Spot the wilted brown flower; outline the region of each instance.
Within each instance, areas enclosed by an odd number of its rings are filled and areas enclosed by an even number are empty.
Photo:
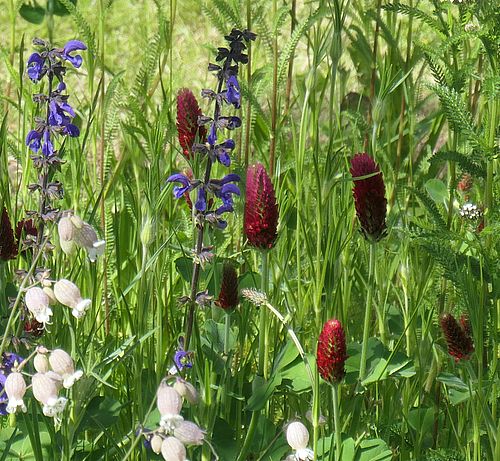
[[[223,266],[223,270],[221,286],[218,299],[217,298],[216,304],[220,307],[225,310],[229,310],[233,309],[237,306],[239,301],[238,284],[238,279],[236,270],[233,264],[229,263],[225,263]]]
[[[359,220],[363,234],[366,238],[373,241],[377,241],[386,235],[386,213],[387,201],[385,197],[385,187],[382,174],[378,166],[372,158],[366,153],[356,154],[352,159],[350,171],[354,181],[353,194],[355,203],[356,213]],[[374,175],[370,177],[362,179],[355,179],[370,175]]]

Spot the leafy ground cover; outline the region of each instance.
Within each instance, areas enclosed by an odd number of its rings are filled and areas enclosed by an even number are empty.
[[[305,2],[268,0],[142,1],[9,0],[0,11],[0,204],[1,460],[308,460],[362,461],[377,460],[500,460],[498,403],[499,265],[499,107],[500,5],[495,1],[384,1],[338,0]]]

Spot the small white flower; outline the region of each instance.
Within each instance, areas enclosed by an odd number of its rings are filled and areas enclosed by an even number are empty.
[[[71,308],[72,308],[72,314],[77,318],[82,318],[85,313],[89,308],[91,304],[91,300],[82,298],[79,288],[72,282],[66,279],[62,279],[54,284],[54,294],[57,300],[62,304]]]
[[[6,409],[8,413],[16,413],[19,408],[24,412],[28,411],[24,403],[23,398],[25,394],[26,390],[26,384],[23,377],[21,373],[15,372],[11,372],[7,377],[4,385],[4,389],[6,394],[8,398],[8,401]]]
[[[465,203],[460,209],[459,213],[463,218],[474,221],[478,219],[482,216],[482,212],[480,208],[476,205],[471,203]]]
[[[32,378],[32,389],[35,399],[43,405],[43,414],[49,417],[53,417],[56,423],[59,424],[61,420],[60,414],[61,415],[67,403],[67,399],[63,397],[58,397],[58,387],[55,381],[48,376],[48,374],[36,373]]]
[[[72,387],[75,381],[81,378],[84,373],[80,370],[75,371],[73,359],[71,357],[68,353],[61,349],[56,349],[52,351],[49,357],[49,362],[51,367],[54,372],[61,376],[63,380],[63,386],[68,389]]]
[[[186,450],[183,444],[179,440],[174,437],[168,437],[163,440],[161,448],[161,452],[163,457],[165,461],[186,461]]]
[[[27,290],[25,297],[25,303],[29,311],[32,313],[36,320],[44,325],[50,323],[50,319],[53,314],[52,309],[48,306],[50,301],[48,295],[44,291],[44,290],[38,287],[32,287]]]
[[[199,426],[194,423],[190,421],[183,421],[173,430],[173,435],[185,445],[201,445],[203,444],[206,431],[202,430]]]
[[[157,434],[155,434],[150,441],[151,447],[154,453],[159,454],[161,453],[161,449],[163,441],[163,439]]]

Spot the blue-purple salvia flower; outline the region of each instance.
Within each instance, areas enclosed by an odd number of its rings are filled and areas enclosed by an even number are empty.
[[[70,52],[71,53],[78,50],[85,50],[87,49],[86,45],[82,42],[77,40],[71,40],[64,46],[62,55],[64,59],[70,62],[75,68],[79,68],[83,61],[80,55],[71,56]]]
[[[227,80],[226,85],[227,83],[227,88],[225,98],[228,103],[233,105],[236,109],[240,109],[240,89],[238,81],[235,75],[231,75]]]

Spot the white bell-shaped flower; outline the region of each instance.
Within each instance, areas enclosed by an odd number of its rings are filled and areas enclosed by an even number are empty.
[[[314,457],[313,451],[307,447],[309,440],[309,433],[307,429],[304,424],[299,421],[294,421],[288,425],[286,433],[286,438],[288,443],[292,449],[296,450],[295,455],[295,459],[302,461],[308,460],[312,460]]]
[[[74,238],[75,230],[74,226],[70,217],[66,216],[60,219],[58,223],[58,230],[59,240],[61,248],[65,254],[70,255],[74,253],[76,249],[76,244],[73,239]]]
[[[183,421],[183,417],[179,414],[182,407],[182,399],[178,392],[172,387],[168,385],[166,381],[162,381],[157,392],[157,406],[161,416],[160,425],[167,433],[172,433],[179,423]]]
[[[48,374],[36,373],[32,378],[32,389],[35,399],[43,405],[43,414],[49,417],[53,417],[57,423],[60,422],[60,416],[64,410],[67,402],[67,399],[63,397],[58,397],[58,387],[55,380],[51,379]]]
[[[183,444],[177,438],[173,437],[168,437],[163,440],[161,448],[161,453],[165,461],[186,461],[186,450]]]
[[[183,421],[173,430],[173,435],[185,445],[203,445],[204,439],[206,432],[193,422],[189,421]]]
[[[177,377],[176,381],[173,386],[176,391],[192,405],[196,405],[199,401],[199,395],[196,389],[192,384],[185,380],[179,377]]]
[[[36,287],[31,287],[26,291],[25,300],[26,307],[27,307],[34,317],[36,321],[41,323],[44,325],[50,323],[50,319],[53,314],[52,310],[49,306],[50,300],[48,296],[42,288]]]
[[[49,371],[49,363],[47,355],[43,353],[37,353],[34,358],[33,360],[33,364],[35,369],[38,373],[45,373]]]
[[[99,239],[96,232],[93,227],[76,216],[72,216],[71,218],[75,231],[73,239],[77,245],[86,249],[88,253],[89,259],[93,262],[104,253],[105,247],[105,241]]]
[[[24,412],[28,411],[24,403],[23,398],[25,394],[26,390],[26,384],[24,379],[21,373],[17,372],[11,372],[7,377],[4,385],[4,389],[6,394],[8,398],[8,401],[6,409],[8,413],[15,413],[19,408]]]
[[[73,359],[71,357],[68,353],[61,349],[56,349],[51,352],[49,358],[49,362],[51,367],[54,372],[61,376],[63,380],[63,386],[66,388],[71,388],[75,381],[81,378],[84,373],[80,370],[75,371]]]
[[[89,308],[91,304],[91,300],[82,298],[80,290],[74,283],[66,279],[62,279],[55,283],[53,290],[56,298],[60,303],[71,308],[72,308],[72,314],[77,318],[81,318]]]

